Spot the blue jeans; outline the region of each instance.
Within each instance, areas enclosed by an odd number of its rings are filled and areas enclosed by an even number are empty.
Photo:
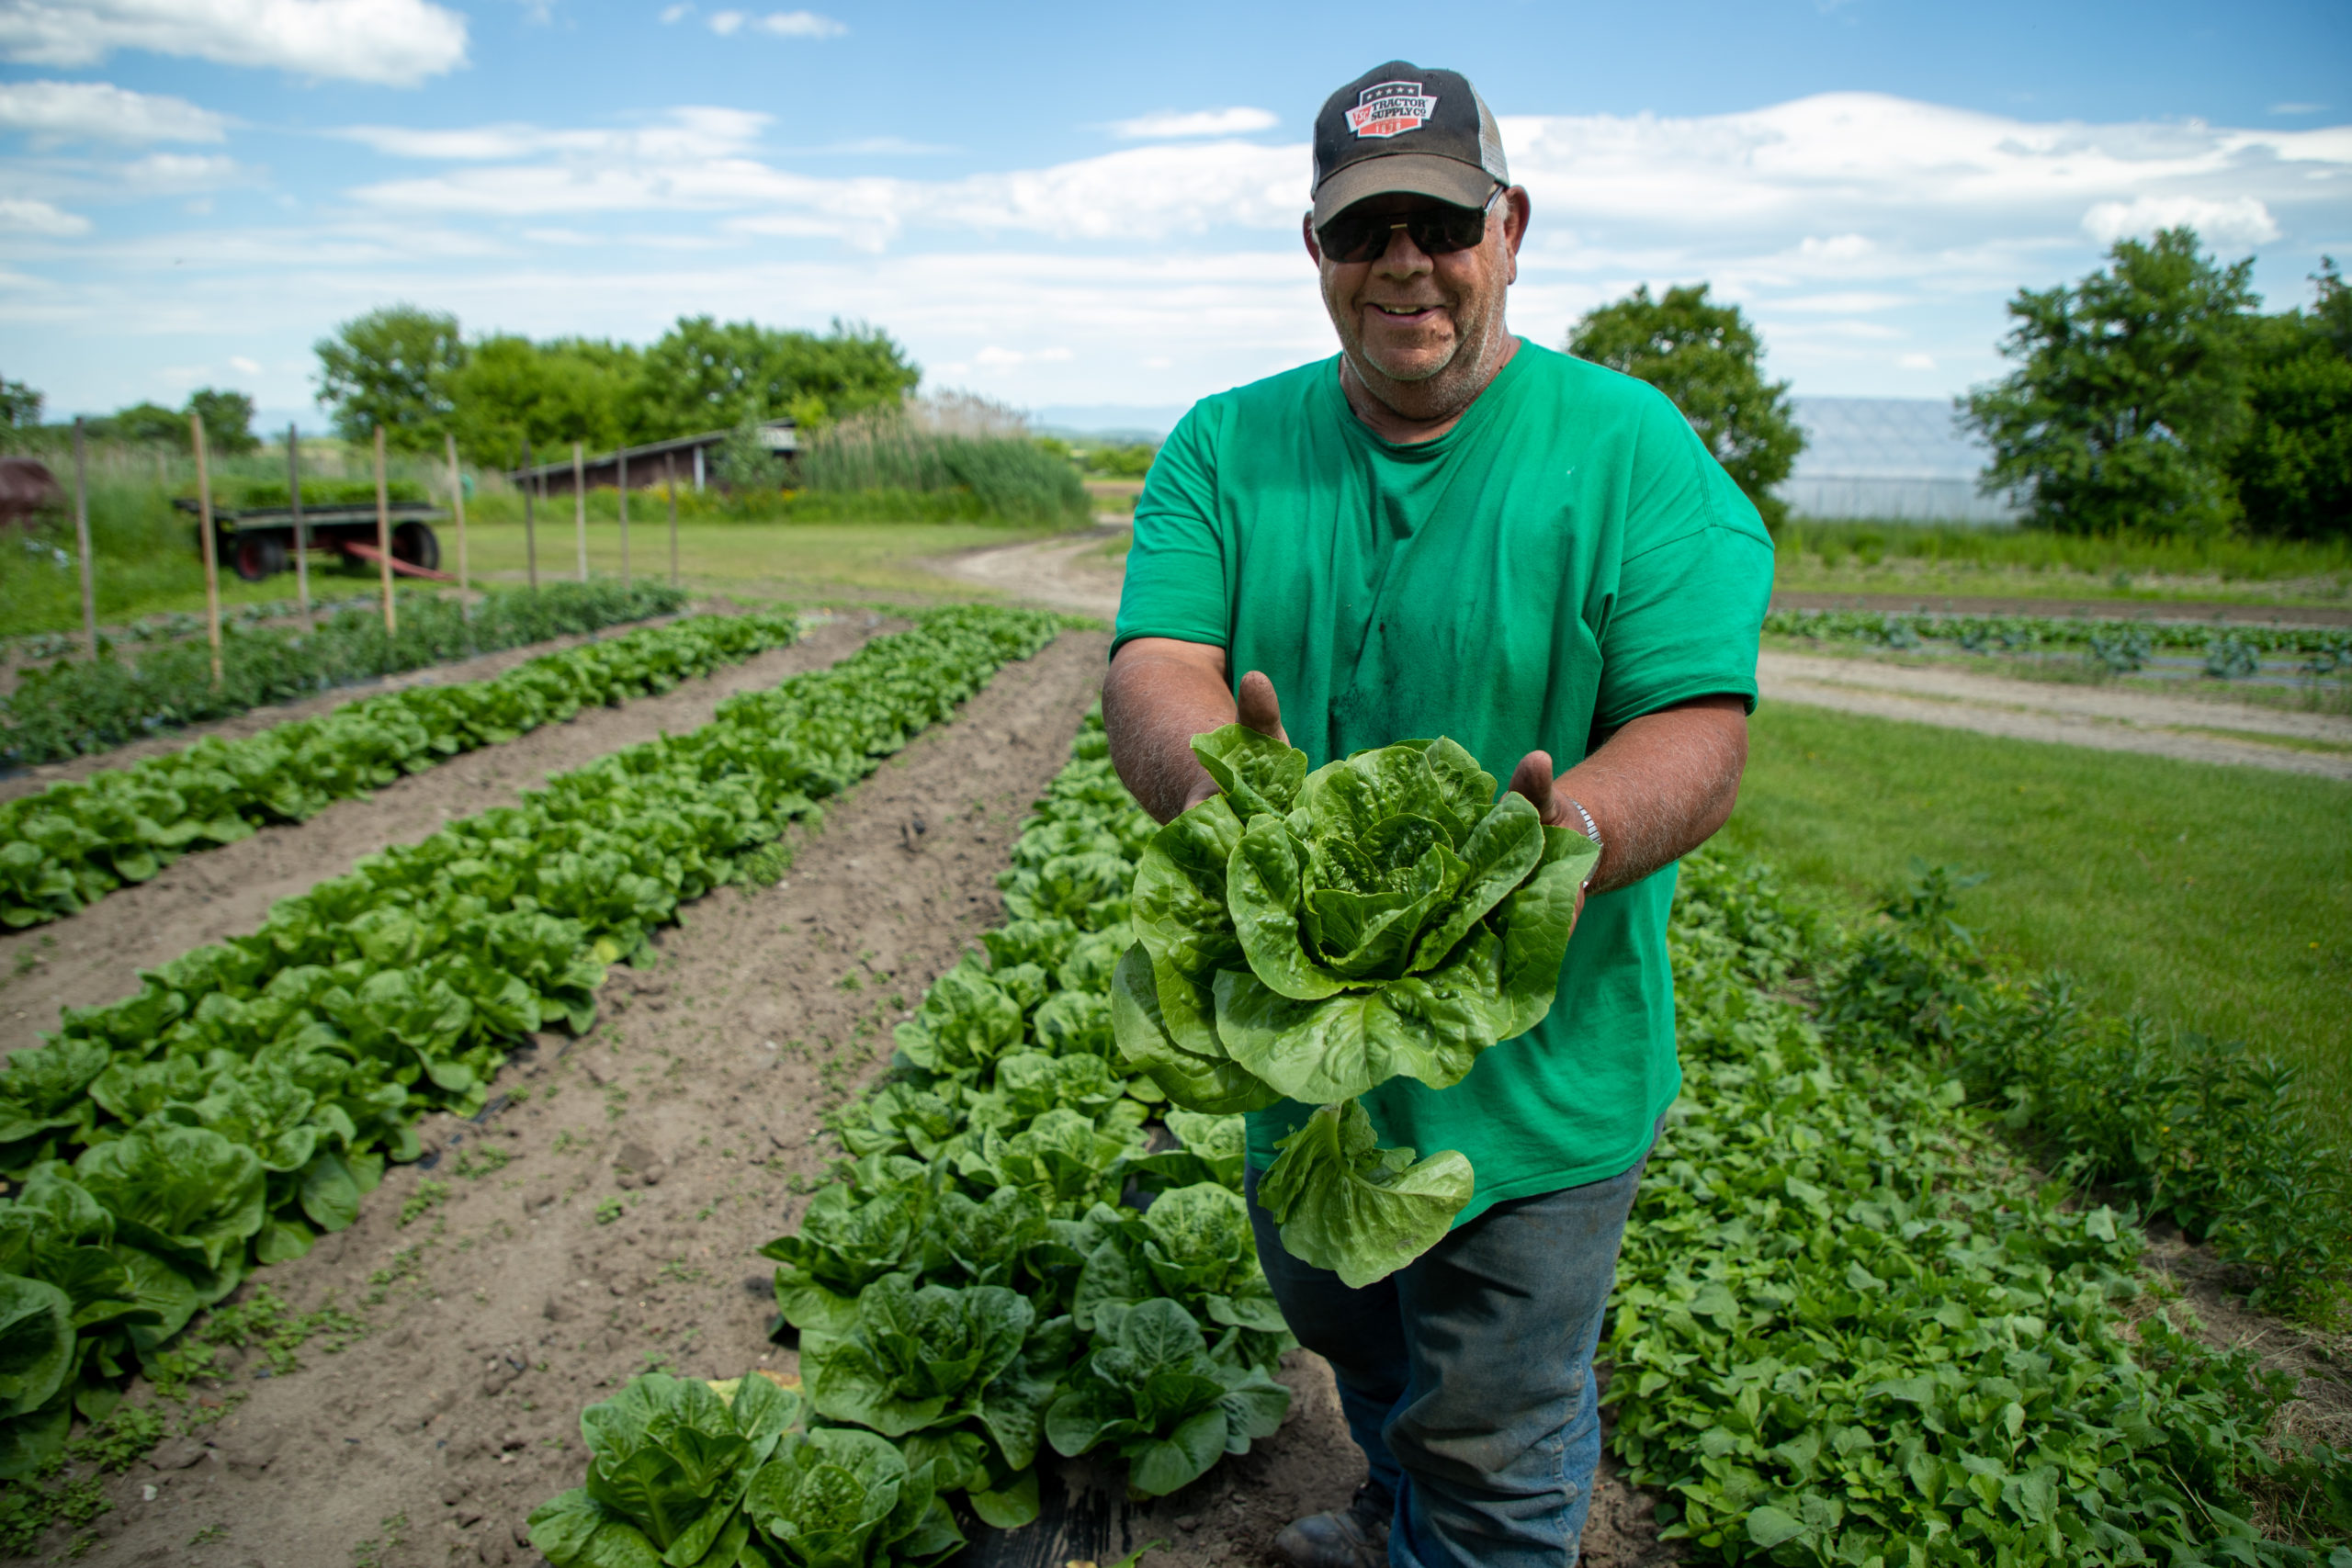
[[[1576,1562],[1601,1443],[1591,1362],[1644,1158],[1616,1178],[1496,1205],[1399,1271],[1360,1291],[1284,1252],[1273,1219],[1256,1201],[1258,1171],[1248,1172],[1247,1188],[1260,1256],[1285,1318],[1302,1344],[1331,1363],[1351,1435],[1366,1455],[1372,1477],[1396,1499],[1388,1556],[1395,1568],[1554,1568]]]

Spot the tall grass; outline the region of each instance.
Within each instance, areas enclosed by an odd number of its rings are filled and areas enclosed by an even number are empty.
[[[890,497],[902,508],[905,498],[968,496],[971,511],[956,510],[949,516],[991,516],[1017,522],[1085,521],[1091,510],[1080,476],[1068,460],[1045,448],[1019,430],[989,429],[981,420],[894,412],[856,416],[819,433],[799,457],[799,478],[813,502],[865,506]],[[950,520],[933,514],[934,502],[921,513],[922,520]],[[838,520],[854,520],[855,513],[835,511],[828,513]],[[847,502],[854,495],[873,502]]]
[[[1871,566],[1884,560],[1914,560],[1931,565],[2140,576],[2192,577],[2256,581],[2313,578],[2352,573],[2352,541],[2323,542],[2222,536],[2212,538],[2085,536],[2022,527],[1895,523],[1792,521],[1779,529],[1776,540],[1783,556],[1815,556],[1833,565],[1850,558]]]

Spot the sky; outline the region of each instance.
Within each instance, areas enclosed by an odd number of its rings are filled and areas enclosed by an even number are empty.
[[[254,395],[268,422],[320,427],[312,344],[352,315],[401,299],[458,315],[465,331],[650,340],[687,314],[821,330],[836,319],[873,322],[904,343],[932,389],[961,389],[1064,416],[1116,404],[1120,424],[1333,351],[1300,236],[1314,110],[1337,85],[1390,57],[1463,71],[1492,106],[1535,213],[1509,309],[1522,335],[1556,347],[1579,314],[1638,286],[1706,281],[1758,322],[1771,372],[1803,395],[1948,397],[2000,373],[2005,300],[2085,274],[2114,240],[2187,220],[2226,259],[2247,255],[2270,309],[2303,303],[2323,254],[2352,262],[2352,6],[2334,3],[1911,5],[1872,0],[1625,4],[1039,6],[812,0],[814,10],[716,0],[0,0],[0,374],[42,389],[52,418],[224,386]]]

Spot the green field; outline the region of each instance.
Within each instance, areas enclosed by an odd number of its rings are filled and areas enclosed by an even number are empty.
[[[2020,528],[1891,523],[1794,521],[1778,532],[1775,588],[1782,592],[2034,598],[2102,598],[2158,604],[2180,600],[2266,604],[2341,605],[2352,602],[2352,548],[2343,544],[2277,539],[2123,539],[2083,537]]]
[[[938,573],[923,563],[959,551],[1051,536],[1051,528],[997,524],[731,523],[682,521],[679,529],[681,579],[689,590],[806,603],[870,602],[923,604],[990,598],[989,591]],[[470,536],[470,568],[479,581],[502,583],[522,582],[526,568],[525,530],[519,523],[476,526]],[[648,518],[631,518],[629,551],[632,573],[666,579],[669,570],[669,526],[656,505]],[[567,508],[552,524],[543,515],[536,531],[541,581],[575,574],[577,556],[574,523]],[[621,569],[619,525],[590,521],[587,550],[592,573],[617,574]],[[443,570],[455,569],[454,533],[443,540]]]
[[[1769,703],[1751,725],[1751,760],[1727,837],[1855,910],[1901,884],[1913,856],[1987,876],[1963,897],[1961,915],[1999,964],[2016,974],[2062,967],[2098,1005],[2273,1050],[2300,1066],[2318,1102],[2342,1123],[2352,1121],[2352,784],[2007,739]]]
[[[680,524],[680,567],[688,589],[807,603],[872,602],[917,604],[992,598],[990,591],[940,575],[922,563],[957,551],[1047,536],[1052,528],[1002,524],[773,523],[697,520]],[[205,599],[200,564],[194,552],[164,548],[142,558],[103,555],[98,561],[100,625],[115,627],[153,614],[203,611]],[[0,562],[0,637],[80,628],[78,578],[27,555]],[[470,569],[479,584],[521,583],[526,578],[525,530],[520,523],[492,522],[469,527]],[[569,508],[549,508],[537,528],[540,581],[569,580],[577,572],[574,525]],[[632,572],[666,580],[670,567],[667,520],[656,501],[633,516],[629,533]],[[251,584],[224,570],[220,579],[223,606],[274,604],[292,608],[296,583],[291,572]],[[321,556],[311,562],[314,600],[375,592],[375,571],[350,571]],[[590,570],[616,576],[621,567],[618,523],[591,519],[588,527]],[[442,570],[454,572],[458,562],[455,528],[441,525]],[[402,582],[402,592],[431,592],[427,584]]]

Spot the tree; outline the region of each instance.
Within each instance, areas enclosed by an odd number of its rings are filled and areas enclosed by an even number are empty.
[[[2000,350],[2018,366],[2006,379],[1973,389],[1960,404],[1964,421],[1984,437],[1994,453],[1984,488],[2009,492],[2034,525],[2076,535],[2203,535],[2226,529],[2238,513],[2227,464],[2249,423],[2245,367],[2249,315],[2258,301],[2249,287],[2251,258],[2224,268],[2201,253],[2195,231],[2183,227],[2158,231],[2151,241],[2121,240],[2109,253],[2109,265],[2071,287],[2019,291],[2007,309],[2016,323]]]
[[[121,408],[114,413],[91,422],[87,431],[92,437],[134,443],[169,445],[184,451],[189,448],[190,437],[185,414],[148,400]]]
[[[40,426],[45,399],[41,392],[20,381],[0,378],[0,425],[12,429],[29,429]]]
[[[2248,337],[2249,430],[2230,458],[2229,468],[2249,532],[2314,539],[2352,536],[2352,297],[2332,258],[2324,257],[2313,310],[2257,318]]]
[[[750,321],[722,324],[706,316],[683,319],[645,354],[640,400],[632,423],[650,440],[787,416],[809,429],[862,411],[898,404],[920,381],[921,373],[888,335],[877,329],[835,321],[830,334],[768,329]]]
[[[185,410],[202,416],[209,450],[215,456],[240,456],[257,450],[260,442],[250,428],[254,411],[254,400],[247,394],[207,388],[192,392]],[[186,446],[188,433],[182,429],[182,444]]]
[[[1709,303],[1707,284],[1672,287],[1655,299],[1645,284],[1624,299],[1589,311],[1574,326],[1566,344],[1567,353],[1644,379],[1668,395],[1767,523],[1776,529],[1786,517],[1787,506],[1770,491],[1787,476],[1805,441],[1787,405],[1788,382],[1767,383],[1761,375],[1759,338],[1736,306]]]
[[[337,432],[350,442],[371,441],[374,429],[381,424],[390,446],[412,452],[437,452],[454,411],[449,384],[467,359],[456,317],[402,303],[382,308],[341,324],[334,336],[318,341],[320,400],[333,407]]]
[[[775,491],[783,487],[787,472],[784,458],[765,444],[760,423],[748,420],[733,428],[718,447],[714,464],[716,479],[729,491],[738,494]]]
[[[495,335],[476,343],[447,383],[453,407],[451,420],[462,450],[472,461],[505,468],[520,467],[526,439],[542,461],[576,440],[598,452],[643,436],[626,423],[635,405],[643,356],[634,346],[572,339],[537,344],[519,335]]]

